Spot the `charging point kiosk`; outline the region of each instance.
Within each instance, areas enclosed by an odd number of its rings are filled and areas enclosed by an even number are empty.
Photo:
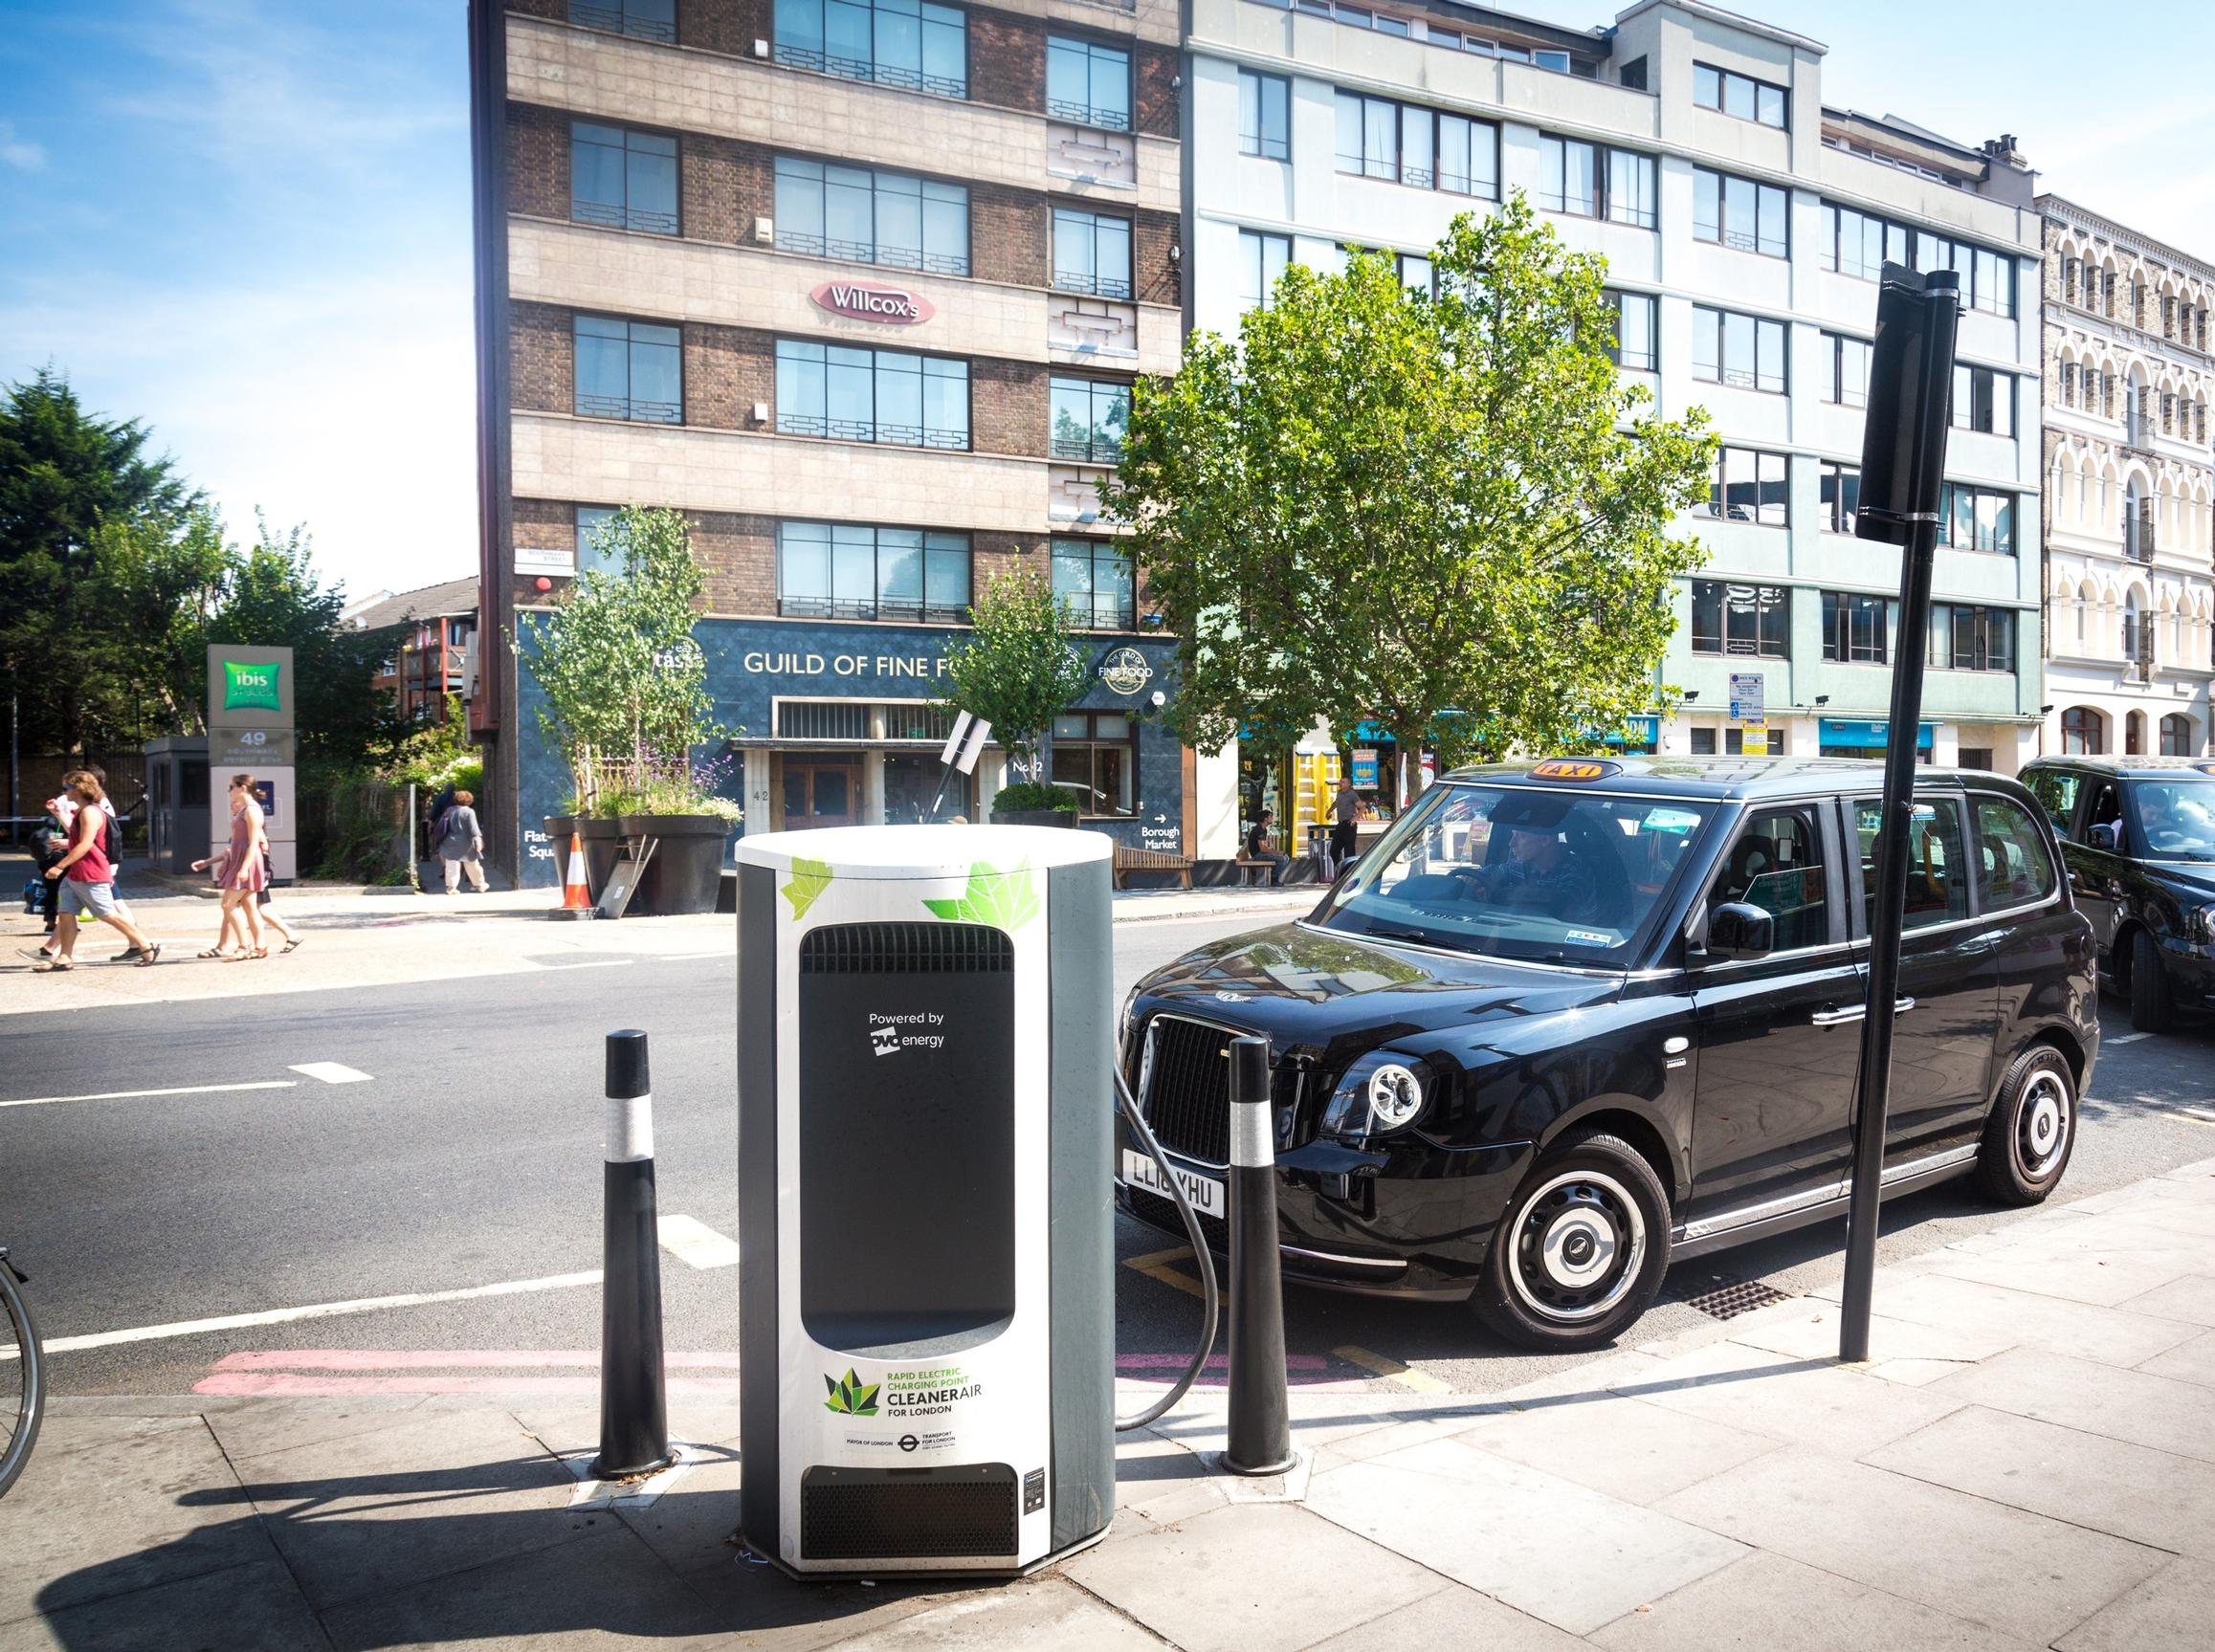
[[[742,1534],[750,1549],[795,1574],[1020,1573],[1099,1538],[1114,1514],[1110,840],[1076,828],[911,826],[808,830],[745,837],[738,843]]]

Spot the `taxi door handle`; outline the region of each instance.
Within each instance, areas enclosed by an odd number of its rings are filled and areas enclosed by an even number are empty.
[[[1811,1018],[1812,1025],[1827,1026],[1854,1023],[1864,1020],[1867,1014],[1867,1005],[1854,1005],[1847,1007],[1817,1011]],[[1916,1007],[1916,1000],[1910,996],[1895,999],[1894,1009],[1895,1015],[1903,1014]]]

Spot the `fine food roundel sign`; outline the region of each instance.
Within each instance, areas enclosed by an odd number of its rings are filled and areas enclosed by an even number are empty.
[[[856,281],[830,281],[815,286],[809,297],[817,306],[832,314],[854,319],[897,325],[914,325],[929,319],[936,311],[930,301],[919,294],[899,287]]]

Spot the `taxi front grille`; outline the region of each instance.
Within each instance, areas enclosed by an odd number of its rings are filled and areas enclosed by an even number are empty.
[[[1146,1121],[1163,1147],[1204,1164],[1220,1167],[1228,1164],[1229,1046],[1233,1035],[1223,1029],[1163,1013],[1151,1022],[1147,1035],[1151,1043],[1142,1105]]]

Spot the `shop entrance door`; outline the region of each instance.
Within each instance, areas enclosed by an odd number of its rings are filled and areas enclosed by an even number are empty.
[[[849,761],[826,762],[787,757],[782,760],[783,829],[847,826],[857,823],[860,773],[858,764]]]

